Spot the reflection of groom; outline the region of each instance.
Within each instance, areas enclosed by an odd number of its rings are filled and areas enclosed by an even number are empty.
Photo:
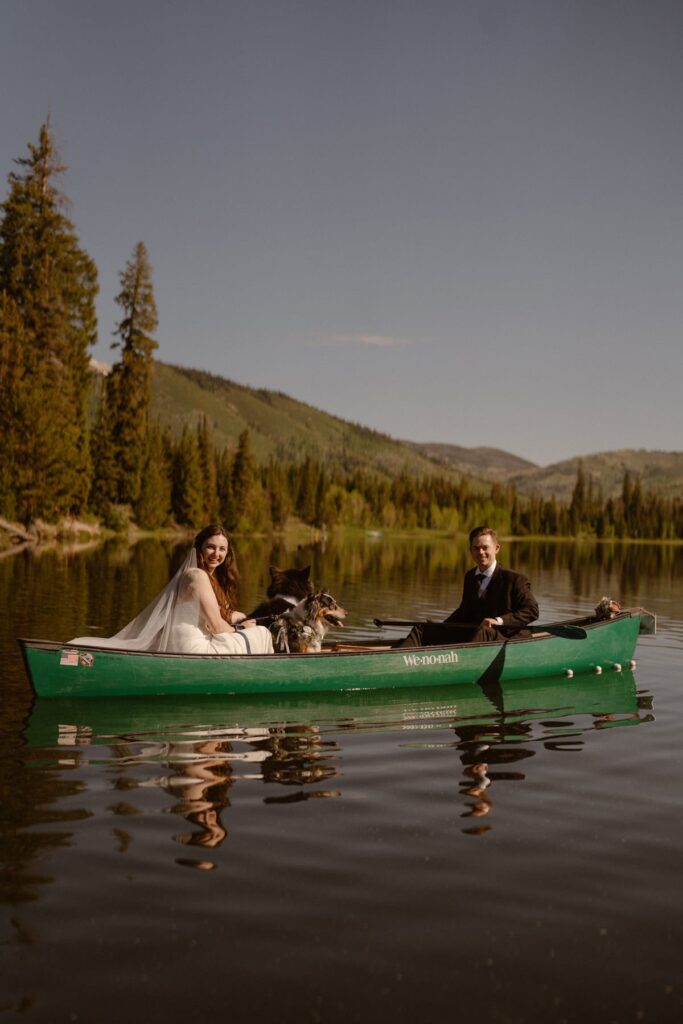
[[[465,573],[461,604],[444,622],[416,625],[400,646],[416,646],[496,640],[524,636],[523,627],[537,619],[539,612],[538,605],[531,591],[530,582],[526,576],[500,567],[495,559],[500,547],[496,532],[485,525],[471,531],[469,536],[470,550],[477,567]]]

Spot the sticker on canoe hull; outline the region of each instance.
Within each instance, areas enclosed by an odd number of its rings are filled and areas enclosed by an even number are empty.
[[[79,665],[90,668],[94,663],[94,655],[90,652],[81,652],[69,649],[63,649],[60,653],[60,666],[64,666],[73,667]]]

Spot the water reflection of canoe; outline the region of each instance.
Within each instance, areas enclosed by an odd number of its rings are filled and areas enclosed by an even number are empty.
[[[598,681],[588,674],[570,679],[529,679],[481,686],[474,683],[411,689],[308,694],[235,696],[228,701],[221,697],[185,698],[169,697],[113,698],[103,701],[98,698],[59,698],[34,703],[25,737],[29,746],[73,746],[111,743],[119,739],[169,743],[200,743],[208,739],[248,739],[254,729],[318,728],[328,732],[420,730],[482,726],[491,728],[498,722],[549,720],[580,715],[607,716],[632,715],[639,709],[633,672],[626,668],[620,673],[604,674]]]
[[[368,641],[348,646],[334,645],[317,655],[240,655],[218,656],[142,653],[90,648],[80,649],[48,641],[19,640],[30,682],[37,696],[103,697],[165,695],[268,694],[366,690],[475,683],[480,685],[525,679],[615,670],[631,661],[639,633],[654,633],[654,616],[641,608],[624,610],[614,619],[583,618],[566,622],[582,639],[559,635],[561,628],[552,633],[538,632],[529,638],[477,644],[461,644],[415,649],[403,649]]]

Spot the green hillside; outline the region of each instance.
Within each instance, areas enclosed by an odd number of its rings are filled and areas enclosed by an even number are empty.
[[[154,362],[152,412],[177,438],[186,425],[196,426],[204,415],[208,417],[215,447],[235,448],[240,432],[249,429],[255,455],[261,463],[271,457],[298,461],[307,455],[349,471],[362,467],[393,478],[404,471],[419,477],[441,475],[455,479],[466,475],[477,489],[486,490],[492,481],[515,482],[521,494],[535,494],[569,502],[576,479],[578,457],[543,467],[500,449],[481,447],[470,449],[455,445],[399,441],[381,433],[341,419],[278,392],[251,388],[206,372]],[[620,494],[625,470],[640,477],[644,488],[668,497],[683,495],[683,453],[627,449],[582,456],[584,471],[606,498]],[[95,382],[94,402],[101,387]]]
[[[422,443],[405,441],[410,447],[428,457],[444,463],[462,474],[475,474],[485,480],[503,482],[515,475],[540,468],[530,461],[497,448],[485,447],[466,448],[461,446],[434,442]]]
[[[604,498],[620,495],[625,471],[629,471],[633,477],[639,476],[645,490],[656,492],[666,497],[683,496],[683,452],[673,452],[625,449],[585,456],[581,459],[587,479],[591,479],[594,487],[601,487]],[[561,502],[570,500],[576,477],[579,458],[574,458],[542,468],[533,469],[513,476],[521,493],[537,493],[548,497],[554,494]]]
[[[492,448],[475,448],[469,449],[447,444],[405,442],[416,450],[441,462],[464,474],[475,472],[486,481],[515,482],[519,492],[527,495],[536,494],[546,498],[554,496],[560,501],[569,502],[576,482],[579,457],[542,467],[506,452]],[[596,491],[601,487],[604,498],[615,497],[621,493],[624,473],[628,470],[633,478],[640,477],[644,489],[668,497],[683,496],[683,453],[626,449],[587,455],[581,458],[587,479],[591,480]]]
[[[196,425],[204,414],[209,418],[215,446],[234,448],[240,433],[246,428],[250,431],[252,446],[257,459],[263,463],[271,456],[285,460],[300,460],[308,454],[348,470],[366,468],[392,477],[404,470],[416,476],[444,475],[456,478],[462,475],[453,469],[386,435],[330,415],[278,392],[254,389],[205,372],[154,362],[152,412],[164,426],[169,425],[174,435],[178,436],[186,424]]]

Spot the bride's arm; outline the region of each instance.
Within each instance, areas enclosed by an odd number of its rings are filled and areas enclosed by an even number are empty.
[[[209,631],[216,634],[220,633],[235,632],[234,627],[224,620],[221,615],[218,603],[207,574],[201,569],[189,570],[188,586],[191,592],[199,601],[201,616],[201,620],[205,622]]]
[[[230,618],[231,624],[240,624],[243,629],[256,624],[256,619],[247,619],[246,614],[240,611],[232,611]]]

